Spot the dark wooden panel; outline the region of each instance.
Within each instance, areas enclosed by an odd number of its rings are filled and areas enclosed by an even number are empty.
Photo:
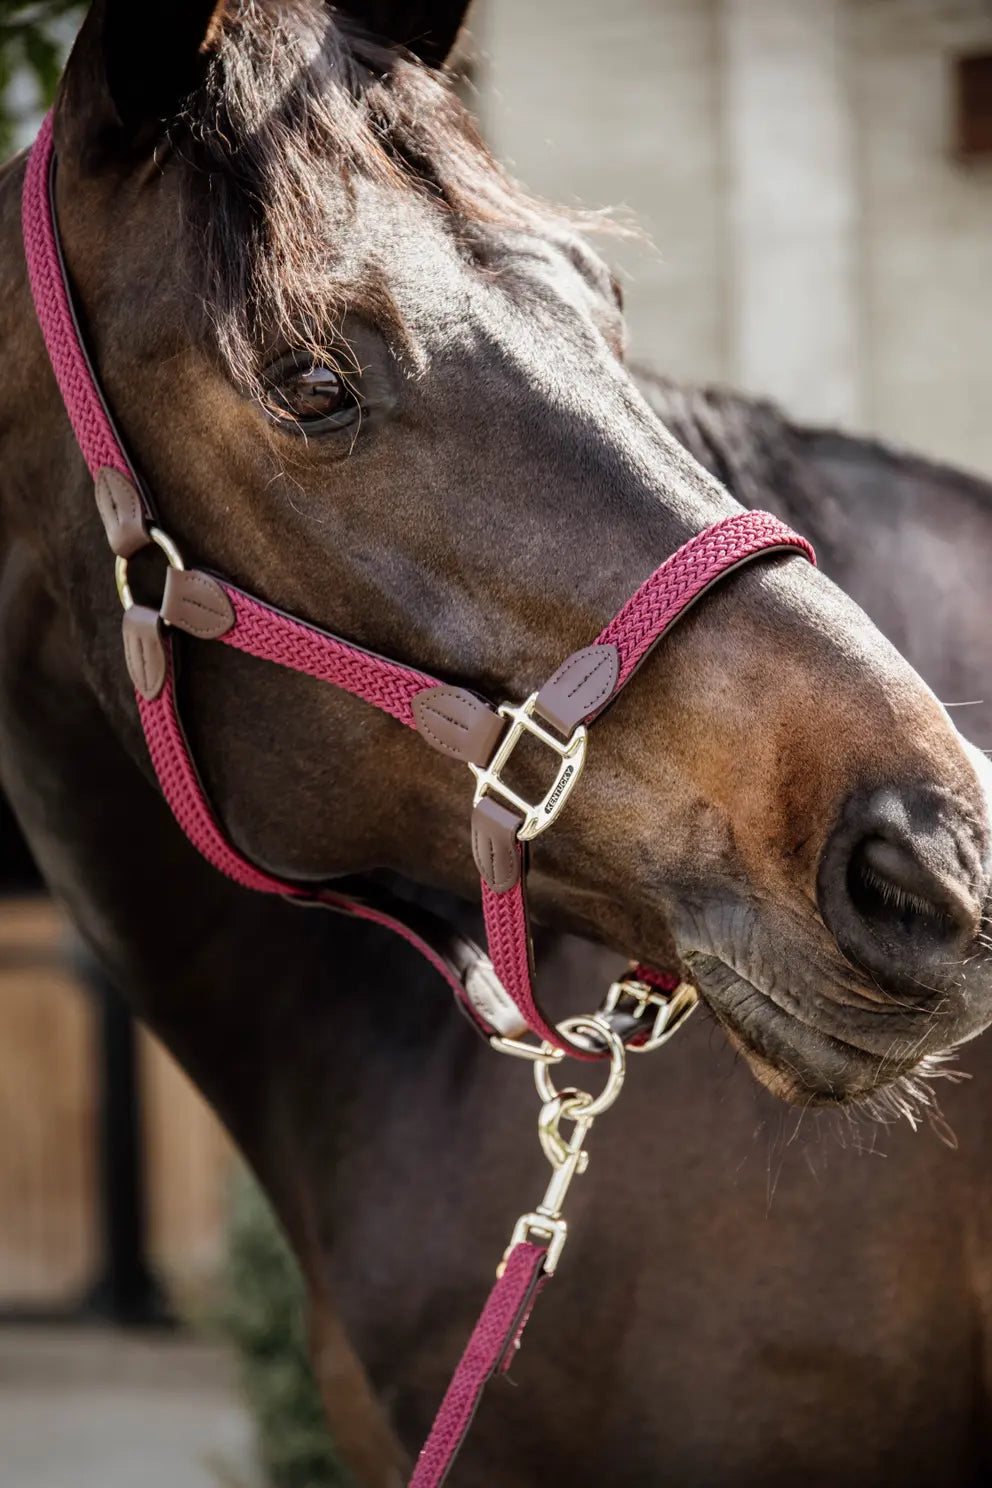
[[[992,51],[957,57],[955,67],[957,138],[957,150],[960,155],[967,158],[986,156],[992,157]]]

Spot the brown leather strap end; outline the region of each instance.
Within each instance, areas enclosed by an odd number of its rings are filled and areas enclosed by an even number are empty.
[[[126,663],[133,683],[138,692],[149,701],[158,696],[164,685],[167,673],[167,659],[161,632],[159,614],[146,606],[134,605],[124,613],[122,626]]]
[[[412,709],[417,728],[426,741],[442,753],[461,761],[483,766],[487,764],[503,731],[504,721],[486,703],[461,687],[439,685],[417,693],[412,700]]]
[[[202,639],[218,638],[233,628],[235,621],[233,606],[222,585],[215,578],[196,570],[184,570],[170,567],[166,574],[161,611],[162,619],[173,626]]]
[[[483,879],[495,893],[504,893],[515,886],[521,875],[521,854],[517,841],[517,831],[521,824],[520,816],[487,795],[472,810],[472,841],[473,853],[478,870]]]
[[[536,711],[563,735],[570,735],[578,724],[601,709],[609,700],[616,686],[619,673],[619,656],[615,645],[594,644],[571,654],[541,689],[536,702]]]
[[[107,466],[100,470],[96,479],[94,493],[99,514],[103,522],[109,545],[115,555],[126,559],[150,543],[146,526],[140,496],[132,483],[118,471]]]

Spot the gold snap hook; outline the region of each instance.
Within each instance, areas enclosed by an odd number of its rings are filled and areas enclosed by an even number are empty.
[[[626,1049],[623,1039],[608,1020],[623,996],[639,1005],[635,1019],[650,1010],[652,1017],[644,1019],[650,1048],[665,1042],[695,1006],[695,990],[683,983],[669,996],[629,977],[613,985],[604,1008],[593,1015],[575,1016],[557,1024],[560,1034],[590,1036],[609,1054],[610,1064],[604,1088],[597,1097],[574,1087],[555,1088],[550,1070],[564,1058],[561,1050],[545,1041],[538,1050],[532,1045],[525,1045],[526,1057],[534,1059],[534,1079],[542,1104],[538,1125],[540,1145],[553,1171],[541,1203],[518,1219],[497,1274],[501,1276],[516,1245],[534,1242],[544,1247],[543,1271],[550,1276],[556,1268],[567,1239],[568,1225],[561,1211],[573,1180],[585,1172],[589,1162],[584,1144],[597,1116],[614,1104],[622,1088],[626,1069]],[[567,1139],[560,1130],[562,1121],[572,1122],[572,1133]]]
[[[560,1168],[566,1163],[571,1155],[569,1144],[561,1134],[560,1125],[563,1120],[578,1122],[581,1117],[585,1117],[591,1098],[586,1093],[570,1087],[563,1090],[551,1101],[542,1106],[538,1120],[539,1141],[545,1156],[553,1168]],[[585,1169],[585,1160],[576,1170],[582,1173]]]

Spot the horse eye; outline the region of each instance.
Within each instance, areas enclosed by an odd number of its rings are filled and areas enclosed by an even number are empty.
[[[309,432],[321,427],[338,427],[347,422],[359,411],[358,398],[343,376],[330,367],[309,361],[301,363],[293,361],[270,370],[263,398],[264,405],[271,416],[283,424],[297,425]]]

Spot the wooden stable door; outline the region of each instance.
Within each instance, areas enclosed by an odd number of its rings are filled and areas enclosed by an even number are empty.
[[[72,971],[73,937],[49,899],[35,898],[0,901],[0,1311],[69,1308],[84,1297],[100,1269],[97,1123],[100,1095],[97,1008]],[[211,1282],[222,1254],[224,1202],[231,1161],[230,1147],[212,1114],[162,1047],[147,1034],[141,1034],[139,1067],[144,1109],[143,1135],[149,1250],[154,1267],[180,1306]]]

